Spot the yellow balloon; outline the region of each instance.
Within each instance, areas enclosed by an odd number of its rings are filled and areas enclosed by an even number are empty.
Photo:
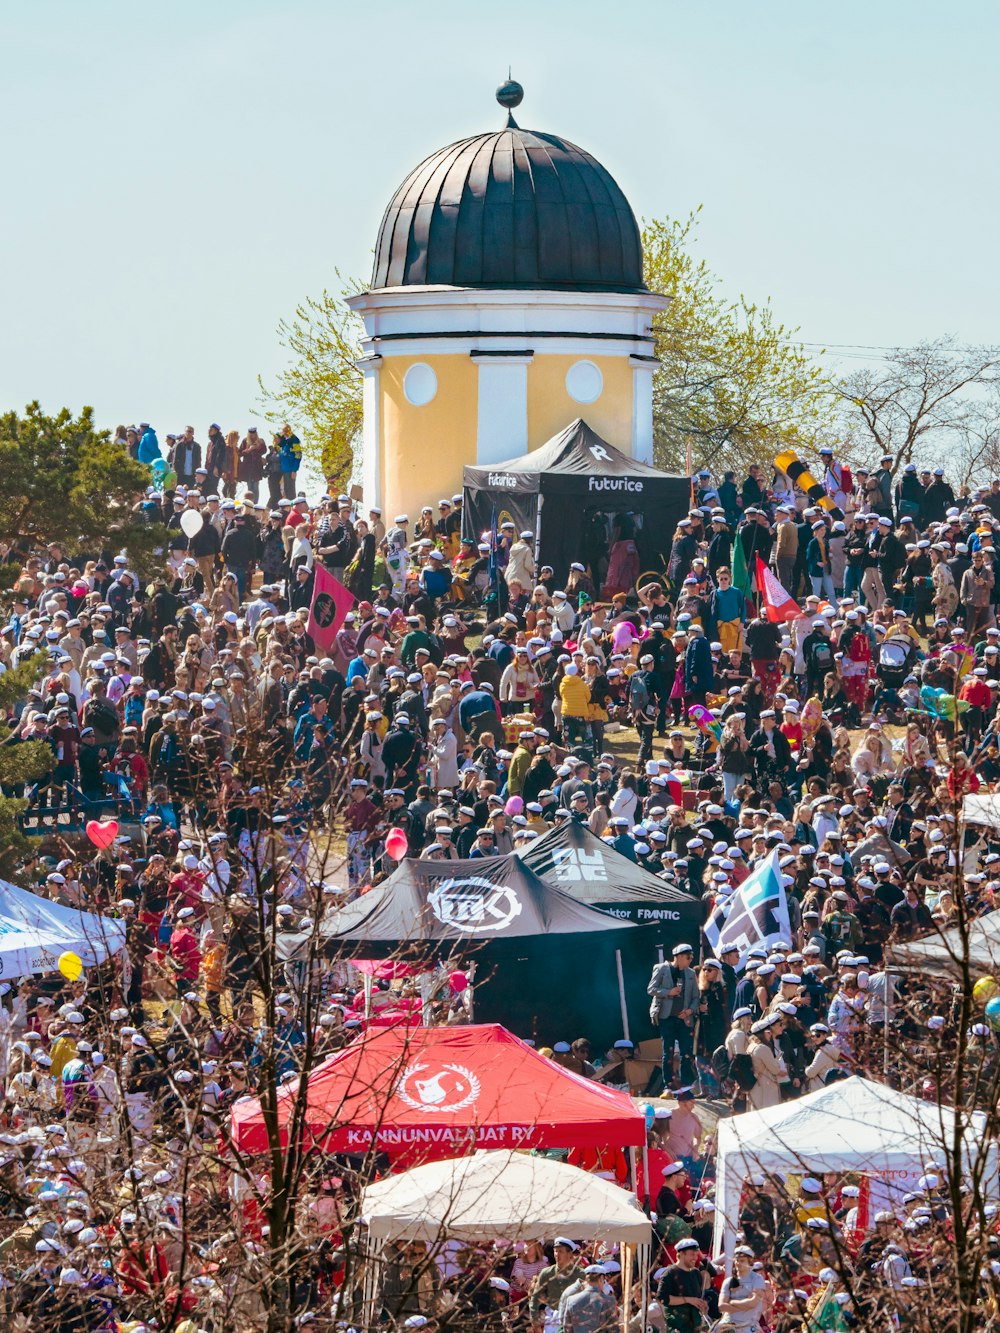
[[[71,951],[67,951],[60,955],[57,961],[57,966],[60,973],[69,981],[76,981],[82,974],[84,969],[81,958],[75,953]]]
[[[973,990],[974,998],[981,1006],[985,1006],[990,1000],[1000,994],[1000,984],[992,977],[987,976],[979,979],[975,984]]]

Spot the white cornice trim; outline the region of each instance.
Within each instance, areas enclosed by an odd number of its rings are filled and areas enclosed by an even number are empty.
[[[499,348],[498,351],[484,354],[474,351],[470,352],[470,358],[474,364],[481,365],[501,364],[506,365],[530,365],[535,356],[534,352],[519,352],[515,351],[507,352]]]

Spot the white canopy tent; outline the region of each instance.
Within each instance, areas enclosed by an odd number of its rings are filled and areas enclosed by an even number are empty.
[[[832,1084],[812,1094],[760,1111],[753,1111],[719,1121],[714,1244],[716,1255],[732,1256],[743,1182],[750,1175],[822,1174],[828,1172],[864,1172],[884,1198],[891,1199],[915,1186],[928,1161],[941,1158],[955,1139],[956,1115],[955,1110],[913,1097],[857,1076]],[[984,1151],[990,1154],[983,1177],[983,1188],[992,1194],[996,1189],[996,1144],[985,1144],[986,1117],[979,1112],[966,1115],[963,1134],[966,1169]]]
[[[996,831],[1000,830],[1000,793],[984,792],[964,795],[962,806],[961,821],[963,825],[977,825]]]
[[[505,1150],[482,1150],[463,1158],[428,1163],[375,1183],[363,1192],[360,1212],[372,1238],[379,1241],[505,1238],[528,1239],[542,1235],[565,1234],[577,1239],[610,1241],[628,1245],[648,1245],[651,1238],[651,1222],[623,1189],[582,1169],[549,1159]]]
[[[904,941],[888,946],[885,953],[886,963],[893,966],[956,977],[961,973],[966,955],[961,932],[956,926],[937,933],[913,941]],[[967,958],[970,972],[977,977],[989,974],[1000,974],[1000,910],[969,922],[967,929]]]
[[[0,977],[6,978],[55,971],[59,956],[65,952],[77,953],[86,968],[101,964],[123,947],[125,940],[125,925],[123,921],[57,904],[0,879]]]

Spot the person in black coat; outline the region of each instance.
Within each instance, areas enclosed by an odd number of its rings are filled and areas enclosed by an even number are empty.
[[[750,738],[748,752],[758,782],[772,776],[784,779],[791,764],[791,752],[788,740],[775,724],[775,714],[773,709],[764,709],[760,716],[760,727]]]
[[[301,565],[296,569],[295,578],[290,588],[289,603],[291,611],[309,607],[312,602],[315,579],[314,571],[309,569],[305,565]]]
[[[351,592],[360,600],[371,600],[376,551],[376,541],[365,520],[357,520],[356,533],[358,540],[358,548],[353,559],[348,585]]]

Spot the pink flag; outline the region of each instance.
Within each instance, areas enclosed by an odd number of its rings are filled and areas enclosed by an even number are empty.
[[[307,628],[317,648],[324,653],[328,651],[355,600],[353,594],[343,585],[320,563],[314,566],[314,587]]]
[[[773,623],[777,623],[798,619],[802,613],[797,603],[784,588],[776,577],[758,555],[756,559],[756,580],[767,619]]]

